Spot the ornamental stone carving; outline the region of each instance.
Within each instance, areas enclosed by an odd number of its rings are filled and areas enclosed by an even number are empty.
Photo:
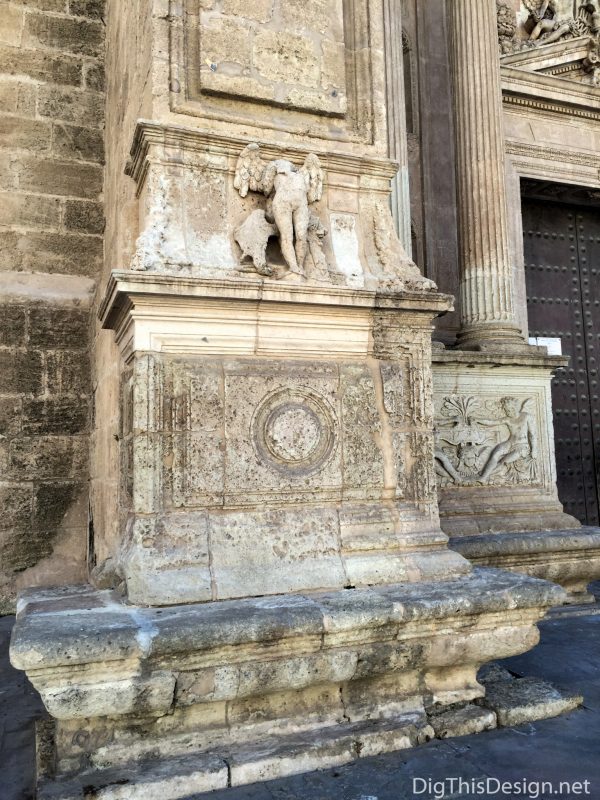
[[[426,291],[432,291],[436,289],[435,283],[422,275],[419,269],[405,251],[396,233],[390,208],[387,203],[379,201],[372,205],[372,221],[373,241],[378,263],[375,272],[381,286],[402,284],[407,290]]]
[[[326,232],[320,221],[310,210],[309,205],[321,199],[323,188],[323,174],[318,157],[312,153],[306,156],[303,166],[299,169],[288,159],[277,159],[267,162],[262,159],[258,143],[252,143],[243,149],[237,161],[234,185],[243,199],[250,191],[263,193],[267,198],[266,210],[255,209],[235,231],[235,238],[242,250],[242,257],[251,257],[255,270],[260,274],[270,277],[302,280],[306,277],[305,262],[309,249],[317,271],[323,271],[324,257],[320,248],[320,239]],[[287,265],[287,269],[277,274],[274,269],[266,264],[266,251],[268,240],[272,235],[278,235],[282,255]]]
[[[535,484],[538,480],[538,439],[533,415],[531,411],[532,398],[521,399],[510,396],[484,401],[472,396],[452,395],[444,398],[439,417],[437,421],[435,460],[439,486],[453,485],[467,486],[490,484],[499,486],[515,484]]]
[[[514,52],[518,45],[517,36],[517,28],[516,15],[513,8],[509,4],[503,0],[497,0],[496,4],[497,8],[497,19],[499,46],[500,54],[506,54]]]
[[[333,412],[324,398],[308,390],[300,388],[293,390],[284,389],[275,392],[264,399],[258,408],[252,422],[253,439],[257,454],[261,460],[277,471],[309,474],[319,470],[331,455],[335,442],[335,433],[337,425]]]
[[[497,0],[497,12],[499,47],[501,55],[510,54],[525,49],[554,43],[562,39],[586,36],[596,39],[600,33],[600,12],[598,8],[597,0],[572,3],[561,0],[522,0],[519,25],[513,6],[504,0]]]
[[[564,37],[575,37],[598,32],[600,18],[595,2],[584,2],[579,4],[576,12],[564,13],[560,6],[558,0],[524,0],[524,4],[530,13],[529,22],[533,27],[529,34],[529,41],[550,44]]]

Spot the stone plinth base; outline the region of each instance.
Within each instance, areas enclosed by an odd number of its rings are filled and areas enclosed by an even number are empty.
[[[12,664],[26,671],[55,721],[53,772],[42,797],[82,798],[92,785],[98,798],[183,798],[194,792],[263,780],[348,762],[355,757],[409,747],[433,735],[425,710],[475,700],[485,693],[475,676],[482,663],[523,652],[538,643],[536,623],[549,607],[564,601],[564,593],[556,585],[508,572],[478,569],[455,581],[395,585],[159,608],[130,607],[114,593],[85,587],[31,592],[21,599],[11,649]]]
[[[551,379],[553,371],[566,363],[562,357],[533,354],[444,352],[435,352],[434,391],[436,415],[436,462],[441,528],[449,535],[452,548],[478,566],[491,566],[524,573],[558,583],[567,590],[571,603],[594,602],[586,590],[587,584],[600,576],[600,529],[582,528],[579,521],[564,512],[557,494],[551,399]]]
[[[521,533],[525,531],[534,531],[576,529],[579,525],[577,520],[563,511],[560,503],[552,497],[542,496],[534,489],[480,486],[453,491],[449,490],[443,492],[440,501],[441,526],[443,530],[451,539],[474,538],[480,534],[494,536],[500,533]]]
[[[595,602],[595,597],[587,591],[587,585],[600,575],[600,527],[582,527],[577,529],[532,531],[521,533],[497,533],[486,535],[451,538],[450,545],[476,565],[483,566],[495,566],[560,583],[569,594],[567,602],[577,604]]]
[[[551,399],[551,380],[553,372],[566,364],[566,359],[541,353],[542,348],[531,347],[512,354],[435,351],[433,368],[436,435],[436,468],[442,529],[451,537],[473,536],[480,534],[574,528],[579,526],[578,521],[564,512],[557,494]]]
[[[243,279],[213,280],[113,273],[101,313],[104,326],[114,329],[121,349],[119,539],[97,548],[116,563],[115,587],[122,577],[132,604],[167,605],[391,583],[448,580],[470,572],[470,564],[447,547],[447,537],[440,529],[435,488],[431,391],[431,320],[450,307],[449,297],[430,291],[377,292],[339,287],[308,286]],[[107,413],[117,413],[113,398]]]

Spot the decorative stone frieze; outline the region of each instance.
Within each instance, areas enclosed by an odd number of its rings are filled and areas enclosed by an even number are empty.
[[[198,131],[141,122],[137,129],[128,170],[138,185],[142,227],[130,265],[133,270],[187,277],[236,278],[240,273],[266,280],[387,290],[433,290],[436,286],[423,276],[402,247],[395,230],[389,205],[390,180],[396,169],[387,159],[343,157],[339,154],[315,153],[289,148],[286,158],[280,147],[267,143],[245,143],[236,138],[210,136]]]
[[[443,398],[437,423],[438,446],[435,454],[440,485],[447,486],[453,483],[459,486],[486,485],[537,484],[540,466],[536,418],[531,409],[534,403],[534,398],[506,396],[500,398],[481,400],[481,396],[463,395],[450,395]]]
[[[470,535],[487,531],[513,531],[579,526],[574,519],[563,513],[557,497],[550,388],[550,377],[558,359],[539,356],[536,363],[531,357],[509,358],[470,355],[467,363],[465,354],[435,353],[434,388],[436,442],[436,471],[444,529],[453,536]]]
[[[582,527],[577,520],[564,512],[557,496],[550,380],[560,361],[558,357],[510,356],[435,352],[433,368],[436,440],[435,458],[442,529],[449,535],[452,547],[476,564],[513,570],[560,583],[569,593],[570,603],[593,602],[593,597],[586,586],[600,574],[600,534],[597,529]]]

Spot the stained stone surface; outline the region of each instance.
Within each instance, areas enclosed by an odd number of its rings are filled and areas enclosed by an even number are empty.
[[[472,704],[440,710],[436,713],[429,712],[428,718],[437,738],[443,739],[448,737],[461,736],[478,733],[486,730],[490,730],[496,727],[496,715],[494,710],[477,706]]]
[[[588,591],[588,584],[596,579],[600,568],[600,529],[589,526],[567,530],[533,530],[516,533],[491,532],[483,535],[452,538],[452,546],[476,564],[494,566],[519,571],[559,583],[569,592],[568,602],[572,604],[594,603],[594,595]]]
[[[228,282],[190,278],[182,280],[133,273],[114,273],[100,315],[121,344],[119,518],[118,541],[110,542],[117,584],[124,581],[131,602],[157,605],[446,578],[469,573],[468,561],[450,549],[439,524],[434,476],[429,325],[434,314],[448,307],[448,298],[436,293],[393,291],[381,299],[371,291],[342,288],[259,287],[240,278]],[[96,574],[108,574],[99,556]]]
[[[486,693],[482,703],[496,714],[499,725],[505,726],[518,725],[540,719],[545,719],[574,710],[583,703],[583,695],[561,690],[547,681],[533,677],[524,677],[508,681],[486,682]]]
[[[344,763],[359,756],[412,746],[435,735],[424,707],[464,707],[485,692],[475,678],[478,667],[492,658],[527,651],[538,639],[537,623],[547,608],[564,598],[560,587],[535,579],[495,570],[479,570],[454,581],[419,582],[322,593],[306,593],[163,608],[144,608],[128,605],[112,591],[95,591],[89,587],[32,592],[22,598],[11,650],[12,663],[27,672],[55,720],[54,745],[57,775],[47,783],[50,798],[61,783],[102,787],[130,779],[138,764],[152,759],[155,778],[148,775],[138,792],[158,792],[164,800],[182,799],[190,764],[180,761],[185,755],[216,756],[229,768],[223,772],[208,759],[204,773],[198,760],[193,785],[241,784]],[[438,735],[454,735],[491,726],[492,716],[474,708],[438,721]]]
[[[600,784],[597,744],[600,733],[600,649],[600,615],[590,606],[580,614],[567,607],[562,618],[540,622],[542,636],[540,644],[529,652],[502,662],[502,669],[511,668],[507,675],[536,675],[584,694],[584,707],[562,716],[456,739],[434,740],[420,747],[357,760],[348,765],[267,782],[221,790],[215,794],[193,794],[194,800],[276,800],[284,796],[302,800],[318,796],[326,800],[354,800],[361,795],[376,796],[381,800],[397,800],[400,793],[409,798],[414,798],[412,778],[416,776],[434,780],[461,776],[465,778],[490,776],[503,780],[590,780],[593,786]],[[33,719],[41,714],[41,705],[30,685],[23,682],[22,674],[8,666],[6,637],[0,655],[0,668],[3,682],[2,707],[3,735],[0,739],[0,761],[3,777],[3,800],[21,800],[32,795],[34,782]],[[3,632],[8,635],[15,619],[8,617],[0,620]]]

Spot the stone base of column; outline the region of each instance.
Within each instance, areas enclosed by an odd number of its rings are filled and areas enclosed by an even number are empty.
[[[560,583],[579,603],[585,595],[587,583],[600,578],[600,531],[581,527],[579,521],[564,512],[557,494],[551,399],[551,378],[555,369],[565,365],[566,359],[539,354],[541,348],[531,348],[532,352],[505,352],[483,353],[435,350],[433,371],[436,437],[436,462],[441,528],[450,536],[451,546],[475,564],[515,570]]]
[[[551,583],[498,570],[479,569],[457,580],[391,585],[369,588],[148,609],[124,603],[114,592],[81,587],[33,591],[21,597],[11,650],[12,663],[27,673],[54,718],[39,798],[45,800],[81,800],[85,797],[178,800],[200,792],[261,781],[347,763],[357,758],[414,746],[436,735],[428,713],[483,697],[486,689],[475,678],[482,663],[524,652],[538,642],[537,624],[548,608],[564,601],[564,591]],[[495,716],[484,709],[487,721],[478,716],[469,732],[495,726]]]
[[[518,326],[508,324],[504,325],[492,323],[488,325],[479,325],[471,327],[463,327],[458,333],[456,346],[459,350],[489,352],[495,353],[535,352],[535,346],[529,345]]]

